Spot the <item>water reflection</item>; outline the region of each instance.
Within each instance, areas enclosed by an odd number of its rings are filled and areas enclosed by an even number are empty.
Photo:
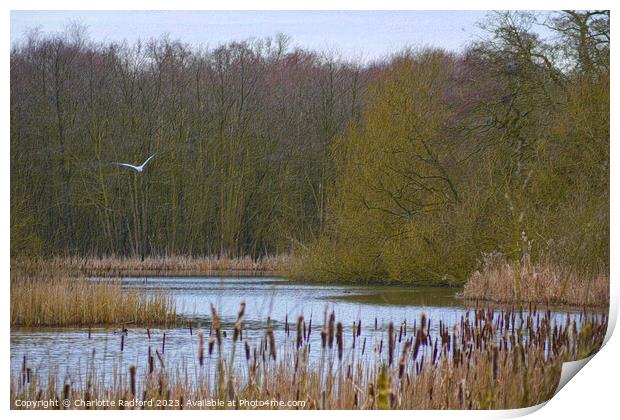
[[[455,289],[441,288],[423,288],[400,286],[330,286],[315,284],[300,284],[277,278],[187,278],[123,278],[123,287],[130,289],[145,289],[150,292],[164,290],[174,295],[182,320],[177,328],[164,329],[127,326],[127,335],[119,334],[124,325],[111,328],[81,328],[11,329],[11,370],[22,370],[25,356],[28,367],[41,374],[56,369],[61,378],[77,383],[84,383],[88,370],[96,365],[101,381],[111,380],[115,371],[126,372],[129,365],[134,365],[141,369],[146,369],[148,354],[158,351],[164,363],[194,372],[204,369],[197,366],[197,335],[200,330],[208,337],[211,325],[211,303],[217,308],[225,335],[224,350],[227,354],[232,344],[232,334],[240,302],[246,301],[244,336],[254,346],[258,346],[265,335],[265,320],[270,319],[278,343],[283,343],[287,323],[290,327],[290,334],[295,335],[295,321],[303,314],[310,336],[310,358],[319,357],[321,346],[320,329],[323,324],[326,310],[335,311],[337,320],[344,325],[345,342],[352,343],[354,323],[361,323],[362,335],[357,341],[368,340],[368,347],[375,346],[384,336],[389,322],[393,321],[397,329],[405,322],[411,330],[423,311],[430,323],[430,335],[437,334],[440,321],[450,329],[469,311],[465,302],[454,297]],[[566,323],[567,310],[557,310],[553,312],[554,323]],[[238,362],[242,362],[243,351],[237,349]]]

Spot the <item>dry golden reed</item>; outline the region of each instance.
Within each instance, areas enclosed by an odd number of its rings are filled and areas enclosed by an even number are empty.
[[[85,257],[73,256],[70,257],[36,258],[12,259],[11,264],[12,268],[21,270],[27,273],[49,272],[76,275],[108,277],[135,276],[176,275],[203,275],[226,274],[254,275],[259,274],[265,275],[278,273],[289,261],[289,256],[269,256],[256,259],[249,257],[232,258],[213,256],[201,257],[179,256],[149,256],[143,260],[138,257]]]
[[[11,325],[32,327],[47,326],[84,326],[130,324],[145,325],[171,325],[176,323],[176,308],[173,298],[164,293],[154,293],[148,294],[138,291],[123,289],[119,281],[90,281],[82,278],[31,276],[12,275],[10,295],[11,311]]]
[[[555,305],[566,305],[600,307],[605,307],[609,305],[610,279],[608,275],[602,274],[587,276],[580,275],[568,268],[563,268],[553,263],[535,264],[527,260],[521,263],[510,263],[501,258],[496,258],[484,264],[482,270],[473,273],[464,287],[462,294],[465,299],[484,300],[505,303],[514,303],[518,301],[535,303]]]

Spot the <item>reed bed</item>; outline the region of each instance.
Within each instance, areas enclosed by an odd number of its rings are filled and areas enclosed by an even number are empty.
[[[49,272],[53,273],[78,274],[86,276],[111,277],[128,276],[161,276],[214,275],[219,274],[236,275],[273,275],[282,269],[288,262],[289,256],[269,256],[256,259],[249,257],[232,258],[215,256],[200,257],[182,256],[150,256],[143,259],[139,257],[119,257],[115,256],[103,257],[89,257],[69,256],[64,257],[17,259],[12,260],[12,268],[28,273]]]
[[[563,362],[589,356],[601,347],[607,328],[607,317],[603,315],[573,315],[558,324],[550,311],[532,310],[528,312],[505,310],[498,313],[488,309],[476,309],[467,313],[452,329],[440,320],[431,331],[431,320],[423,314],[412,325],[391,323],[383,330],[355,323],[352,328],[345,328],[333,313],[325,313],[321,328],[299,316],[295,329],[285,322],[281,342],[276,342],[273,323],[267,319],[263,337],[250,344],[244,330],[242,305],[232,334],[224,335],[216,309],[212,311],[213,317],[207,339],[202,332],[190,337],[198,342],[195,367],[178,368],[157,351],[149,351],[145,360],[122,371],[116,370],[112,381],[102,382],[101,367],[92,367],[84,379],[65,380],[55,372],[42,378],[24,362],[22,370],[11,374],[11,408],[18,408],[16,401],[69,401],[66,407],[61,404],[52,408],[89,408],[118,408],[122,402],[129,408],[195,409],[204,408],[365,409],[504,409],[531,406],[548,400],[556,390]],[[320,358],[309,358],[311,343],[319,343],[309,338],[320,333]],[[96,401],[115,401],[115,406],[95,406]],[[242,361],[234,364],[236,350]],[[225,340],[231,340],[231,346],[225,346]]]
[[[461,296],[467,299],[484,300],[502,303],[531,302],[552,305],[567,305],[593,307],[605,307],[609,306],[610,286],[610,279],[608,274],[601,274],[585,276],[552,263],[534,264],[528,259],[520,263],[510,263],[501,258],[490,258],[485,263],[482,269],[473,273],[464,287]]]
[[[42,276],[32,277],[12,274],[10,292],[11,326],[41,327],[46,326],[87,326],[129,324],[148,325],[173,325],[176,321],[176,307],[173,299],[164,293],[148,293],[123,289],[119,281],[94,282],[81,278],[50,276]]]

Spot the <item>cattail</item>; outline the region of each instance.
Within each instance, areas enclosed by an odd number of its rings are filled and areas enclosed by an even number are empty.
[[[309,341],[310,339],[311,332],[312,326],[312,314],[308,324],[308,328],[306,337],[306,341]]]
[[[135,397],[136,393],[136,367],[132,365],[132,366],[129,367],[130,379],[130,388],[132,396]]]
[[[364,355],[366,344],[366,337],[364,337],[362,348],[362,355]]]
[[[357,327],[357,334],[355,334],[359,337],[361,334],[361,320],[362,319],[358,320]]]
[[[248,339],[245,339],[244,343],[245,351],[246,361],[248,361],[249,363],[250,357],[250,347]]]
[[[162,346],[162,354],[166,353],[165,352],[165,345],[166,337],[166,333],[163,333]]]
[[[204,335],[202,331],[201,330],[198,334],[198,352],[199,362],[200,366],[203,366],[204,360]]]
[[[147,336],[149,340],[151,339],[150,330],[149,328],[146,329],[147,333]]]
[[[413,360],[416,360],[418,355],[419,349],[421,342],[420,338],[420,334],[417,334],[415,339],[415,343],[413,351]]]
[[[24,353],[22,364],[22,384],[26,383],[25,382],[25,380],[27,365],[27,357]]]
[[[390,367],[392,365],[394,350],[395,345],[394,338],[395,340],[394,333],[394,326],[393,322],[390,322],[388,326],[388,362]]]
[[[289,327],[288,318],[288,314],[286,314],[285,317],[285,332],[288,337],[289,334]]]
[[[399,379],[402,379],[405,369],[406,361],[409,348],[411,344],[409,340],[407,340],[404,345],[400,356],[399,367]]]
[[[221,327],[220,320],[215,307],[212,303],[211,305],[212,321],[212,327],[215,332],[216,337],[218,346],[218,348],[221,347],[222,338],[221,337],[221,330],[220,332]]]
[[[336,337],[338,352],[338,357],[340,361],[342,360],[343,352],[343,344],[344,346],[343,339],[343,327],[341,322],[338,322],[336,326]]]
[[[91,327],[89,324],[88,331],[88,338],[90,341],[91,337]]]
[[[121,336],[121,340],[120,349],[122,353],[124,350],[124,337],[126,336],[122,335]]]
[[[304,318],[303,316],[299,316],[297,323],[297,337],[296,346],[298,350],[301,346],[303,342],[302,327],[303,322],[304,324]]]
[[[68,383],[64,385],[63,390],[63,400],[69,400],[70,392],[70,383],[69,385]]]
[[[330,315],[329,319],[328,328],[328,344],[330,349],[334,348],[333,347],[334,335],[335,314],[333,311]]]
[[[267,332],[267,337],[269,345],[269,350],[271,358],[275,361],[276,359],[276,350],[275,339],[273,331],[272,331],[270,327]]]
[[[213,352],[215,340],[215,338],[212,334],[209,338],[208,343],[208,352],[209,356],[211,356]]]
[[[305,320],[302,323],[303,330],[302,339],[305,338],[307,331]]]
[[[326,348],[327,340],[327,332],[325,327],[324,325],[321,331],[321,339],[322,349],[324,349]]]
[[[192,325],[191,321],[187,324],[189,324],[189,328],[190,336],[194,335],[193,334]]]
[[[242,336],[242,325],[243,319],[245,312],[246,304],[243,300],[240,304],[240,309],[239,307],[238,316],[235,325],[233,333],[233,343],[236,343],[238,339]]]
[[[154,369],[154,359],[151,352],[151,348],[149,345],[148,350],[148,372],[149,374],[153,373]]]

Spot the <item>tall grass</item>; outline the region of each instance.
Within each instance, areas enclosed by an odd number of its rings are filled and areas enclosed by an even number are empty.
[[[96,282],[68,277],[46,276],[41,275],[34,277],[15,274],[11,276],[10,298],[11,314],[11,325],[32,327],[49,326],[79,326],[114,325],[123,323],[142,324],[174,324],[176,320],[176,310],[174,300],[165,294],[124,290],[118,281],[106,282]]]
[[[291,333],[287,323],[280,342],[276,343],[273,324],[267,320],[263,338],[252,344],[243,336],[243,306],[235,323],[235,334],[226,336],[221,333],[219,317],[214,307],[207,350],[202,343],[202,333],[190,338],[198,341],[197,363],[178,367],[155,350],[156,360],[149,351],[148,358],[124,371],[115,370],[112,378],[104,381],[100,366],[92,366],[84,377],[65,379],[52,368],[48,377],[41,377],[24,362],[22,370],[13,372],[11,379],[11,406],[16,409],[16,399],[37,401],[69,399],[69,408],[85,408],[75,405],[75,401],[112,400],[116,402],[131,400],[156,408],[211,408],[207,406],[191,406],[190,401],[223,401],[223,408],[231,408],[233,401],[237,408],[288,408],[276,406],[256,407],[247,404],[258,401],[298,401],[296,408],[315,409],[504,409],[531,406],[548,400],[556,390],[563,362],[589,356],[600,348],[607,329],[607,316],[576,315],[557,324],[549,311],[520,312],[507,310],[498,313],[483,308],[468,312],[452,330],[439,320],[431,334],[431,320],[424,315],[411,326],[401,325],[398,329],[392,324],[371,342],[363,329],[373,329],[357,323],[356,327],[345,331],[333,313],[324,317],[324,326],[311,330],[302,317],[297,320],[297,334]],[[312,331],[321,335],[320,359],[309,357]],[[241,363],[233,363],[237,346],[241,352]],[[224,340],[232,340],[232,346],[224,346]]]
[[[463,298],[503,302],[516,302],[520,297],[520,301],[559,305],[595,306],[602,307],[609,305],[610,287],[609,275],[601,274],[587,276],[579,274],[567,267],[563,267],[550,262],[535,264],[527,258],[521,262],[508,262],[499,255],[490,254],[485,257],[485,261],[481,270],[474,272],[465,286],[462,294]]]
[[[123,276],[192,275],[237,274],[245,275],[262,274],[272,274],[278,272],[288,261],[288,256],[271,256],[254,259],[248,256],[235,258],[212,256],[200,257],[178,256],[149,256],[143,260],[138,257],[124,257],[120,256],[94,257],[69,256],[65,257],[12,259],[12,268],[30,273],[43,272],[78,274],[89,276],[112,277]]]

